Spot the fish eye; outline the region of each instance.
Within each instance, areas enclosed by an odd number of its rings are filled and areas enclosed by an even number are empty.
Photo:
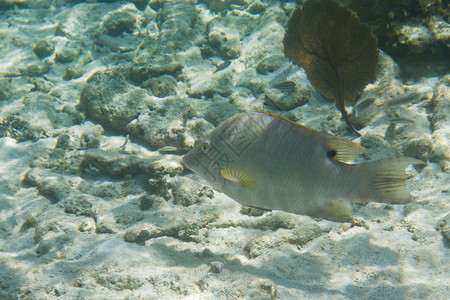
[[[202,151],[205,152],[207,151],[209,147],[209,143],[205,142],[203,142],[200,147],[201,147]]]

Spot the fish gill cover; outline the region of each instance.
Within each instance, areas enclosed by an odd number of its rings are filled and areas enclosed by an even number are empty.
[[[309,80],[319,92],[326,97],[335,101],[337,106],[350,128],[356,132],[349,118],[345,108],[346,103],[353,103],[357,95],[367,84],[375,81],[378,57],[377,41],[368,26],[360,22],[356,14],[334,0],[307,0],[302,7],[297,8],[289,19],[286,33],[283,41],[285,54],[293,63],[303,68]]]

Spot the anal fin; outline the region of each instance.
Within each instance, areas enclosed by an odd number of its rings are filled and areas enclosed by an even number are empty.
[[[351,209],[348,203],[344,201],[332,200],[326,205],[317,210],[308,216],[319,218],[321,218],[337,222],[350,222],[353,220],[352,213]]]

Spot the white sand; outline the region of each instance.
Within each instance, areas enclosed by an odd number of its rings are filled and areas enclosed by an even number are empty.
[[[179,190],[180,199],[184,196],[197,203],[185,206],[172,196],[168,201],[158,196],[150,209],[141,210],[142,196],[153,194],[146,184],[151,175],[143,174],[113,178],[91,166],[82,173],[64,171],[76,169],[85,153],[80,147],[83,132],[99,137],[101,150],[118,152],[125,139],[123,134],[105,132],[88,120],[77,126],[69,114],[62,115],[61,108],[78,104],[81,89],[89,76],[96,71],[119,63],[113,52],[94,50],[90,27],[100,26],[101,16],[117,10],[129,10],[138,18],[149,17],[148,34],[157,29],[154,11],[139,12],[126,2],[60,6],[56,0],[50,8],[42,1],[35,1],[37,8],[0,11],[0,75],[15,75],[29,64],[48,64],[51,69],[44,75],[53,86],[49,93],[29,94],[37,77],[17,76],[0,78],[7,81],[9,97],[1,102],[0,121],[16,111],[29,121],[32,127],[45,133],[39,140],[18,142],[10,137],[0,137],[0,299],[277,299],[450,299],[450,266],[449,243],[436,228],[449,213],[450,168],[448,160],[427,155],[431,160],[424,169],[407,168],[407,177],[413,200],[410,204],[397,206],[382,204],[352,205],[356,222],[342,224],[279,212],[269,212],[257,217],[241,213],[241,206],[216,190],[212,198],[198,195],[205,181],[187,171],[168,180],[170,191]],[[384,55],[382,60],[387,67],[376,83],[367,87],[361,98],[376,97],[374,105],[366,109],[376,111],[375,116],[361,132],[366,141],[382,141],[367,150],[366,159],[376,159],[400,155],[406,144],[421,138],[430,141],[432,148],[448,154],[449,123],[445,120],[433,131],[430,119],[436,113],[429,105],[434,90],[441,103],[449,103],[449,79],[429,78],[407,85],[396,78],[390,58]],[[282,45],[271,46],[260,40],[265,38],[273,43],[282,41],[283,26],[268,17],[260,19],[250,14],[243,14],[236,18],[251,23],[253,18],[266,24],[246,37],[236,29],[229,31],[241,39],[242,55],[223,71],[226,75],[211,75],[221,58],[198,59],[199,48],[179,54],[186,64],[178,83],[178,97],[187,99],[186,88],[208,85],[214,76],[229,76],[234,84],[251,79],[266,84],[287,72],[287,78],[308,87],[304,72],[285,61],[276,74],[256,75],[254,69],[258,61],[271,53],[282,54]],[[290,112],[290,116],[308,126],[342,135],[346,134],[345,125],[334,105],[313,91],[309,103]],[[85,74],[78,79],[62,80],[67,65],[55,61],[55,53],[41,62],[32,52],[35,41],[45,38],[56,44],[56,52],[70,42],[80,42],[85,55],[91,55],[92,61],[84,62]],[[381,104],[408,91],[417,91],[424,95],[424,100],[399,106],[400,115],[415,122],[397,124],[391,139],[385,136],[390,121]],[[243,110],[264,109],[262,96],[253,96],[242,84],[234,89],[233,104]],[[146,149],[133,140],[126,145],[124,153],[146,159],[159,158],[156,149]],[[57,25],[67,15],[82,21],[79,25],[72,23],[73,38],[53,35]],[[65,152],[54,151],[57,137],[68,133],[73,147]],[[173,153],[160,163],[167,170],[179,169],[179,156]],[[215,14],[198,4],[200,23],[210,21]],[[136,31],[116,43],[138,45],[141,39]],[[23,181],[31,168],[40,174],[34,185]],[[223,271],[217,274],[210,271],[211,262],[223,262]],[[191,101],[199,112],[208,106],[201,98]],[[57,204],[49,193],[68,193]],[[62,117],[58,123],[53,122],[56,115]],[[140,243],[127,242],[127,236]],[[83,10],[88,17],[77,17]],[[139,241],[139,235],[149,235]],[[274,32],[272,37],[263,32]],[[445,116],[450,112],[438,111]]]

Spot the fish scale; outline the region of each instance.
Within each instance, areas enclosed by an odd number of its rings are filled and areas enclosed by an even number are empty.
[[[206,180],[214,187],[241,204],[268,210],[278,210],[336,221],[349,221],[352,217],[347,201],[364,202],[374,201],[397,204],[408,203],[411,199],[404,176],[404,169],[410,164],[423,164],[423,162],[412,158],[401,157],[360,164],[346,164],[345,160],[353,159],[362,154],[365,148],[345,139],[326,134],[290,121],[274,114],[259,112],[249,112],[234,116],[221,124],[193,149],[183,157],[185,165]],[[219,161],[219,157],[227,157]]]

